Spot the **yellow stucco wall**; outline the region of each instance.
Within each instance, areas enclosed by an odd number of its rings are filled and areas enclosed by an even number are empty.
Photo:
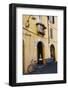
[[[54,44],[55,48],[55,53],[56,59],[57,61],[57,17],[55,17],[55,24],[52,24],[48,23],[48,21],[47,16],[41,16],[41,20],[42,24],[44,24],[46,27],[45,31],[45,35],[44,36],[40,35],[38,35],[36,23],[38,22],[37,17],[39,16],[30,16],[30,19],[29,16],[28,15],[24,15],[23,17],[22,15],[22,20],[23,24],[22,22],[23,30],[23,34],[24,40],[23,38],[24,42],[23,45],[24,43],[23,53],[24,51],[24,56],[23,60],[24,64],[24,73],[27,73],[27,69],[31,62],[32,58],[37,61],[37,45],[39,41],[43,41],[42,42],[44,46],[43,48],[44,50],[44,59],[49,58],[50,58],[50,45],[53,44]],[[49,35],[48,37],[49,33],[48,29],[52,28],[53,28],[53,39],[50,39]],[[35,17],[35,20],[32,20],[32,17]],[[29,23],[26,21],[28,21],[28,17],[29,19]],[[46,61],[42,62],[45,63],[45,62]]]

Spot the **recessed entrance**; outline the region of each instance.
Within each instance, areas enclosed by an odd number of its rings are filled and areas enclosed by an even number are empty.
[[[43,44],[40,40],[37,45],[37,56],[38,64],[43,64]]]
[[[50,54],[52,59],[55,60],[55,48],[53,44],[51,44],[50,49]]]

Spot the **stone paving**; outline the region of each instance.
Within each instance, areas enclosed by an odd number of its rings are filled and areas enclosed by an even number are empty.
[[[53,73],[57,73],[57,62],[53,62],[55,61],[51,62],[49,64],[49,62],[46,64],[36,64],[36,69],[32,72],[27,74],[43,74],[47,73],[45,74]]]

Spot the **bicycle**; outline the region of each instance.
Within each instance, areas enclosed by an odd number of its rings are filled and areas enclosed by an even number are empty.
[[[27,72],[30,73],[34,72],[37,68],[37,61],[32,59],[30,64],[27,69]]]

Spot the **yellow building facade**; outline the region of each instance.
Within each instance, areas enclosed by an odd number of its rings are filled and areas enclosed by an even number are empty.
[[[49,58],[53,58],[56,62],[57,60],[57,17],[55,16],[42,16],[28,15],[24,15],[23,17],[22,15],[22,20],[23,24],[22,22],[23,30],[23,39],[22,44],[23,42],[22,46],[23,44],[23,51],[22,49],[23,53],[23,72],[24,74],[28,73],[27,69],[28,67],[31,63],[31,61],[32,59],[36,61],[36,63],[40,63],[39,59],[41,58],[41,62],[42,64],[46,64],[46,62],[48,59]]]

